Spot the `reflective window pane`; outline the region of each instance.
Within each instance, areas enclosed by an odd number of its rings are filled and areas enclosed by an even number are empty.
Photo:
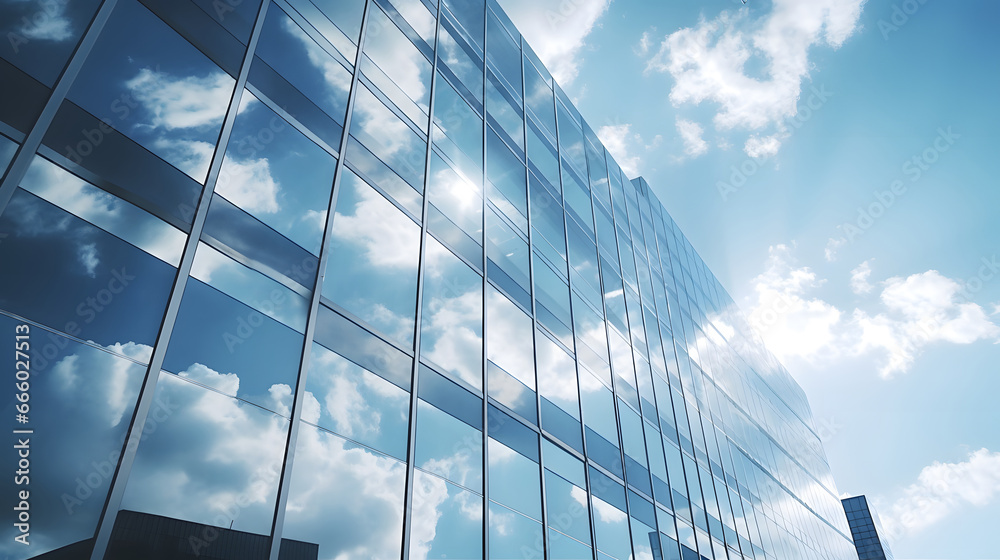
[[[425,130],[430,98],[430,81],[431,63],[388,17],[378,5],[369,8],[369,22],[372,32],[366,35],[364,50],[366,57],[362,62],[362,70],[387,97],[418,127]]]
[[[536,520],[541,520],[541,484],[539,464],[514,450],[491,438],[489,438],[489,495],[491,501],[495,501]]]
[[[0,33],[6,39],[0,42],[0,56],[30,74],[37,80],[51,87],[55,82],[100,4],[98,0],[85,0],[76,2],[53,2],[49,3],[12,1],[0,2]]]
[[[482,432],[421,399],[418,403],[415,460],[415,466],[443,477],[455,483],[478,492],[482,492],[482,474],[483,470],[482,457]]]
[[[270,531],[288,428],[286,418],[164,372],[160,374],[154,400],[172,409],[162,415],[150,414],[143,429],[149,434],[140,443],[122,502],[118,523],[149,517],[132,513],[161,516],[192,523],[182,527],[196,539],[183,538],[182,542],[189,554],[210,555],[214,544],[221,547],[226,540],[209,541],[202,536],[207,528],[222,532],[230,530],[267,536]],[[151,557],[169,527],[162,525],[154,529],[110,543],[109,556],[114,556],[117,550],[141,551],[142,556]],[[289,392],[276,389],[271,394],[272,408],[287,408],[291,401]]]
[[[409,393],[376,374],[317,344],[313,344],[306,386],[303,420],[403,460],[406,456],[409,418]]]
[[[331,239],[330,254],[322,294],[405,346],[412,346],[416,304],[417,271],[419,252],[419,227],[379,193],[345,168],[341,181]]]
[[[427,238],[421,332],[421,357],[478,389],[482,388],[483,290],[482,278],[432,237]]]
[[[483,518],[483,506],[482,497],[428,473],[416,469],[413,482],[413,523],[409,546],[409,557],[415,559],[450,558],[474,560],[482,558]]]
[[[111,125],[199,182],[204,182],[212,155],[236,81],[136,1],[119,2],[67,97],[99,118],[106,118]]]
[[[502,506],[489,503],[489,559],[494,560],[531,560],[544,558],[543,536],[541,523]]]
[[[312,557],[324,560],[349,558],[387,560],[398,559],[401,550],[404,494],[406,471],[404,463],[355,444],[308,424],[303,424],[299,431],[282,537],[319,548]],[[293,544],[283,541],[281,558],[286,558],[286,546]],[[289,554],[287,558],[302,557]]]
[[[12,522],[4,526],[5,551],[17,558],[33,557],[93,537],[138,395],[152,347],[137,344],[98,346],[83,344],[30,325],[18,330],[22,322],[0,312],[0,329],[13,347],[16,334],[26,335],[30,357],[30,427],[37,436],[8,433],[3,442],[15,458],[19,439],[30,439],[30,474],[20,483],[15,475],[17,459],[12,459],[10,476],[6,477],[2,489],[12,500],[11,507],[18,505],[18,492],[28,490],[30,494],[30,533],[27,546],[13,540],[21,533]],[[13,415],[19,402],[15,396],[14,352],[10,351],[7,358],[11,389],[3,399],[3,407]],[[154,402],[153,412],[161,415],[171,412]],[[14,520],[16,513],[10,512],[7,519]]]
[[[532,390],[535,390],[534,346],[532,338],[533,327],[531,318],[495,288],[489,287],[487,294],[487,339],[488,359],[516,379]]]
[[[362,87],[358,92],[355,102],[351,133],[369,152],[380,160],[418,192],[422,192],[426,151],[426,143],[366,87]]]
[[[323,232],[336,160],[282,119],[248,92],[244,92],[240,108],[216,187],[217,193],[314,254],[318,255]]]

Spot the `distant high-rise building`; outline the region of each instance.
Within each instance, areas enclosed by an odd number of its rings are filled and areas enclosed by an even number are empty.
[[[842,501],[857,551],[860,560],[893,560],[893,556],[886,538],[885,532],[880,522],[877,512],[872,509],[864,495],[843,499]]]
[[[642,179],[628,178],[495,1],[432,0],[0,0],[0,337],[9,383],[3,397],[9,434],[3,455],[6,476],[0,554],[15,559],[336,559],[845,560],[856,555],[805,394],[754,334],[743,315]]]

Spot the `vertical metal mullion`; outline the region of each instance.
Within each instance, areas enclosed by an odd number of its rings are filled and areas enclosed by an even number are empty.
[[[42,110],[28,134],[20,144],[6,173],[0,176],[0,215],[4,211],[18,184],[25,175],[30,164],[57,112],[71,88],[116,5],[118,0],[104,0],[81,38],[56,82]]]
[[[529,249],[529,294],[531,310],[533,350],[533,367],[535,374],[536,421],[538,425],[538,448],[541,502],[542,542],[542,558],[549,546],[545,476],[543,456],[544,450],[542,443],[541,424],[541,397],[538,391],[537,374],[537,340],[538,324],[536,312],[536,306],[534,272],[534,248],[531,212],[532,205],[530,197],[530,166],[528,159],[527,133],[528,129],[528,111],[526,102],[525,65],[532,62],[525,60],[523,49],[524,39],[520,37],[519,51],[521,55],[521,70],[522,140],[524,151],[526,202],[528,223],[527,230]]]
[[[488,399],[489,392],[488,369],[487,321],[488,307],[487,302],[489,285],[487,277],[488,264],[486,219],[488,215],[486,162],[488,132],[487,103],[486,89],[488,78],[487,50],[488,46],[488,23],[490,11],[489,1],[484,1],[483,67],[482,106],[482,171],[481,175],[482,213],[483,287],[482,302],[483,316],[482,333],[482,372],[483,390],[482,413],[483,436],[482,443],[482,458],[483,472],[482,476],[483,508],[483,542],[482,558],[489,558],[489,523],[490,519],[489,504],[489,432]]]
[[[101,513],[91,560],[102,560],[109,544],[114,524],[142,435],[142,431],[153,401],[159,375],[178,314],[183,295],[217,181],[247,80],[254,50],[259,39],[264,19],[270,0],[263,0],[255,22],[219,137],[206,180],[195,214],[190,233],[186,240],[181,259],[150,361],[145,374],[137,405],[130,422],[124,447],[111,482],[111,488]]]
[[[564,240],[567,256],[567,289],[569,293],[570,305],[570,329],[573,340],[575,370],[578,370],[578,356],[575,350],[576,345],[573,318],[572,285],[572,266],[570,262],[570,255],[568,233],[568,224],[570,219],[567,211],[565,191],[562,178],[563,159],[560,144],[558,105],[560,103],[556,94],[557,85],[553,77],[552,83],[557,159],[557,167],[559,175],[560,193],[564,231]],[[581,435],[583,439],[584,453],[584,467],[588,512],[587,516],[591,537],[591,556],[597,558],[596,541],[596,534],[593,516],[593,499],[592,499],[589,469],[587,463],[585,430],[583,424],[582,405],[579,392],[579,374],[575,371],[578,377],[577,386],[578,413],[581,419]]]
[[[420,241],[418,275],[414,329],[413,360],[411,374],[407,451],[406,476],[404,495],[404,509],[401,556],[401,560],[409,560],[409,543],[411,538],[413,505],[415,449],[419,375],[422,313],[425,269],[426,263],[425,259],[428,231],[428,188],[431,158],[433,151],[434,106],[436,96],[438,49],[442,13],[441,0],[437,0],[436,26],[432,56],[431,78],[428,108],[427,146],[425,159]]]
[[[371,0],[367,0],[363,9],[362,21],[354,64],[354,70],[345,113],[342,136],[337,158],[318,264],[316,280],[313,288],[305,331],[291,418],[278,490],[272,526],[269,560],[278,560],[284,525],[285,511],[290,489],[297,440],[305,398],[305,392],[313,342],[322,294],[322,289],[330,256],[330,246],[337,203],[339,196],[355,100],[360,82],[359,77],[368,24],[368,14],[371,7]]]

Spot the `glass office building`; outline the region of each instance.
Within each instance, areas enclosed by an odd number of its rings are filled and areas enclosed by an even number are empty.
[[[747,325],[746,320],[642,179],[629,180],[494,0],[0,0],[0,333],[10,382],[4,395],[7,435],[0,554],[16,559],[346,559],[760,560],[857,558],[805,395]]]
[[[877,513],[868,503],[864,494],[842,500],[850,529],[860,560],[893,560],[894,557],[885,538],[885,534]]]

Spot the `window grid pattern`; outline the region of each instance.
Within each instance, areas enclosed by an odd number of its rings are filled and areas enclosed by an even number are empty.
[[[105,441],[73,457],[96,466],[98,484],[46,497],[52,518],[25,559],[59,549],[100,560],[175,545],[177,553],[249,558],[594,558],[719,559],[852,558],[861,535],[845,519],[805,395],[771,354],[642,178],[628,179],[495,1],[355,0],[323,5],[305,0],[242,2],[107,0],[81,3],[64,16],[72,33],[36,40],[27,54],[0,51],[0,72],[11,83],[41,91],[44,107],[13,97],[0,114],[0,261],[8,272],[29,251],[64,251],[45,266],[52,278],[96,278],[97,285],[66,310],[36,302],[45,289],[27,273],[4,272],[0,305],[3,326],[25,323],[52,340],[35,361],[65,383],[114,371],[128,381]],[[42,238],[19,213],[80,225],[77,240]],[[212,432],[199,457],[163,463],[173,444]],[[139,264],[142,302],[124,303]],[[52,471],[41,479],[61,488],[72,473]],[[168,488],[200,492],[190,504],[181,503]],[[54,504],[86,512],[66,523]],[[522,493],[510,492],[510,477],[532,481]],[[351,509],[359,507],[381,522],[365,525]],[[161,54],[148,54],[152,38],[164,41]],[[85,396],[106,407],[108,393]],[[109,364],[85,361],[96,350]]]

